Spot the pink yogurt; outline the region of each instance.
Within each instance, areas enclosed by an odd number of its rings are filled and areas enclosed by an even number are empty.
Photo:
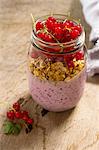
[[[49,81],[40,80],[38,77],[34,77],[32,73],[29,72],[28,74],[29,78],[29,86],[30,92],[34,100],[44,108],[47,110],[55,112],[64,111],[72,108],[76,106],[82,95],[84,90],[84,86],[86,81],[86,67],[84,67],[84,69],[73,78],[69,81],[65,82],[66,81],[59,81],[56,83]]]

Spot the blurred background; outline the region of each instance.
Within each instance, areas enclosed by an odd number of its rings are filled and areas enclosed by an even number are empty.
[[[6,112],[8,105],[8,103],[13,103],[20,95],[24,96],[24,94],[28,96],[28,86],[26,70],[27,64],[27,54],[30,43],[30,39],[32,23],[30,14],[32,13],[34,17],[37,17],[51,13],[51,12],[56,13],[60,13],[66,14],[70,11],[71,16],[79,20],[80,19],[82,24],[85,28],[86,34],[86,42],[88,46],[88,37],[90,32],[90,28],[86,23],[82,12],[82,8],[79,0],[0,0],[0,114],[4,114]],[[44,143],[44,141],[45,137],[43,137],[45,133],[43,135],[44,130],[40,129],[33,130],[33,134],[30,134],[28,138],[26,135],[22,134],[17,138],[13,137],[8,138],[0,133],[0,150],[35,150],[41,150],[40,146],[44,148],[41,149],[45,150]],[[68,118],[68,113],[59,114],[56,116],[54,113],[51,117],[51,115],[47,118],[40,119],[39,122],[45,126],[48,131],[47,131],[50,135],[50,131],[55,140],[54,134],[52,131],[53,127],[58,126],[59,123],[58,118],[61,118],[61,122],[64,122],[64,119]],[[53,139],[49,136],[48,140],[50,140],[51,141],[46,144],[48,144],[50,150],[50,142],[52,143],[53,150],[55,149],[56,145],[54,145],[54,143]],[[35,104],[31,105],[33,106],[28,105],[29,109],[33,111],[33,109],[36,110]],[[1,116],[0,117],[0,130],[2,125],[3,120]],[[50,123],[50,127],[51,131],[47,128]],[[60,141],[60,135],[56,138]],[[33,116],[37,115],[34,110]],[[82,109],[86,106],[82,105]],[[83,130],[81,129],[81,133],[83,134]],[[78,134],[77,137],[78,138],[80,134]],[[59,134],[59,129],[58,128],[58,132]],[[56,119],[56,121],[52,121]],[[62,134],[61,137],[63,137]],[[90,134],[89,137],[91,137]],[[60,144],[63,145],[63,143]],[[60,132],[61,134],[61,129]],[[71,139],[71,134],[70,137]],[[43,145],[42,143],[43,140]]]

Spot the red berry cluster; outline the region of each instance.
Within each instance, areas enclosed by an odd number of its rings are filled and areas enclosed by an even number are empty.
[[[31,125],[33,124],[33,118],[32,120],[29,116],[29,113],[27,111],[21,110],[21,107],[19,102],[15,102],[17,103],[14,103],[12,108],[10,108],[12,109],[7,112],[7,118],[12,121],[16,119],[18,119],[23,120],[26,124]]]
[[[77,60],[83,60],[84,58],[84,52],[80,51],[79,51],[74,54],[69,54],[65,56],[64,57],[65,62],[67,62],[68,68],[74,67],[74,64],[73,59],[75,58]]]
[[[37,37],[43,40],[44,41],[51,43],[57,43],[58,41],[58,44],[69,42],[76,39],[80,36],[82,32],[82,28],[81,24],[79,24],[73,21],[68,19],[62,20],[57,19],[51,16],[44,21],[40,21],[42,20],[37,21],[35,25],[36,29],[36,33]],[[82,51],[78,51],[74,53],[76,54],[72,54],[66,55],[64,53],[64,56],[58,55],[59,56],[52,54],[54,55],[48,54],[44,54],[45,58],[49,58],[53,61],[52,62],[60,61],[64,62],[63,61],[67,64],[68,68],[74,67],[74,64],[73,59],[80,60],[84,59],[84,52]],[[45,51],[52,52],[66,52],[71,51],[75,49],[74,46],[72,46],[65,48],[65,45],[61,50],[61,46],[58,46],[54,48],[43,47],[44,50],[45,48]],[[37,52],[33,51],[31,55],[32,58],[37,58],[38,56],[38,55],[42,56],[41,55],[40,51],[39,54]],[[43,56],[43,51],[42,54]]]
[[[79,36],[80,36],[82,32],[82,28],[81,25],[74,22],[70,20],[60,21],[59,22],[56,18],[52,17],[47,17],[49,18],[45,21],[41,21],[39,20],[36,24],[36,26],[37,36],[43,40],[47,42],[53,42],[53,43],[57,41],[57,40],[61,43],[67,42],[75,39]],[[54,35],[55,38],[53,38]],[[46,31],[47,29],[47,33]],[[52,34],[53,36],[51,36]]]

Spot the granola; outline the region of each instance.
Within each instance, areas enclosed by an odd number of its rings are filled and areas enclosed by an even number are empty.
[[[62,62],[49,62],[48,60],[44,60],[40,57],[39,57],[35,59],[34,58],[30,60],[29,64],[29,68],[31,72],[34,76],[38,77],[42,80],[60,81],[67,81],[69,80],[78,74],[83,69],[85,65],[85,61],[83,60],[79,60],[73,59],[74,67],[71,67],[69,68],[66,63]]]

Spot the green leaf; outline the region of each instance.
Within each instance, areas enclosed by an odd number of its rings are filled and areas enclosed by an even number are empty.
[[[3,132],[6,134],[11,134],[14,127],[14,124],[12,122],[8,121],[6,121],[3,126]]]
[[[12,122],[8,121],[5,121],[4,125],[3,126],[3,132],[6,134],[19,134],[21,130],[21,128],[22,128],[20,124],[16,124]]]
[[[20,130],[22,129],[21,125],[19,124],[17,124],[14,126]]]
[[[19,134],[21,130],[21,125],[17,124],[16,123],[13,129],[12,134]]]

